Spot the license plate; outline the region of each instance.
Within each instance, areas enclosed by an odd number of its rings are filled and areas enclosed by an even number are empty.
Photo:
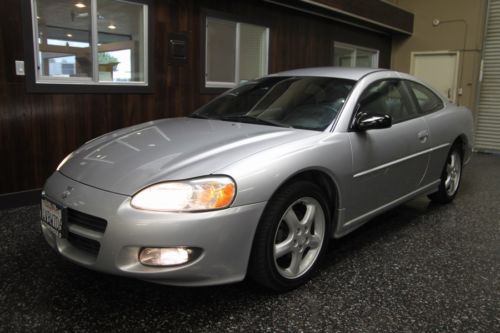
[[[52,202],[45,198],[42,198],[41,203],[41,221],[55,236],[59,238],[63,238],[65,233],[64,230],[66,212],[64,208]]]

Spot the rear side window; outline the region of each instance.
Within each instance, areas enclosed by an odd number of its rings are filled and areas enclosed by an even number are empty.
[[[410,91],[414,96],[420,109],[420,112],[425,114],[433,112],[442,109],[444,105],[441,99],[433,92],[429,89],[422,85],[412,81],[405,81],[408,85]]]
[[[418,116],[418,115],[410,103],[408,95],[405,90],[402,81],[398,80],[382,80],[373,83],[364,91],[360,99],[360,107],[358,112],[361,112],[369,114],[388,115],[392,117],[393,123],[401,122]]]

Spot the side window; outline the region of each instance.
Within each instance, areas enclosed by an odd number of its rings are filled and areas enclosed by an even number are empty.
[[[418,115],[409,102],[408,98],[401,80],[383,80],[372,83],[364,92],[360,98],[360,107],[358,113],[362,112],[364,113],[371,114],[388,115],[392,117],[393,123],[401,122],[415,117]]]
[[[429,89],[418,83],[411,81],[407,81],[409,89],[413,94],[419,106],[421,113],[428,113],[436,111],[443,108],[444,105],[441,99],[434,93]]]

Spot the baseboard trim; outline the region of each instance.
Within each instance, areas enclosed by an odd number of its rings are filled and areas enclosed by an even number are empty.
[[[42,189],[41,188],[35,189],[25,191],[9,193],[4,194],[0,194],[0,210],[9,209],[25,206],[33,205],[39,203]]]

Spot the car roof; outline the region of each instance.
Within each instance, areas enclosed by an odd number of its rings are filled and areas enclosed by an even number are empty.
[[[327,77],[347,79],[359,81],[363,77],[367,75],[375,72],[386,71],[395,73],[396,72],[385,69],[375,68],[360,68],[338,67],[317,67],[313,68],[308,68],[296,69],[275,73],[269,76],[312,76]]]

